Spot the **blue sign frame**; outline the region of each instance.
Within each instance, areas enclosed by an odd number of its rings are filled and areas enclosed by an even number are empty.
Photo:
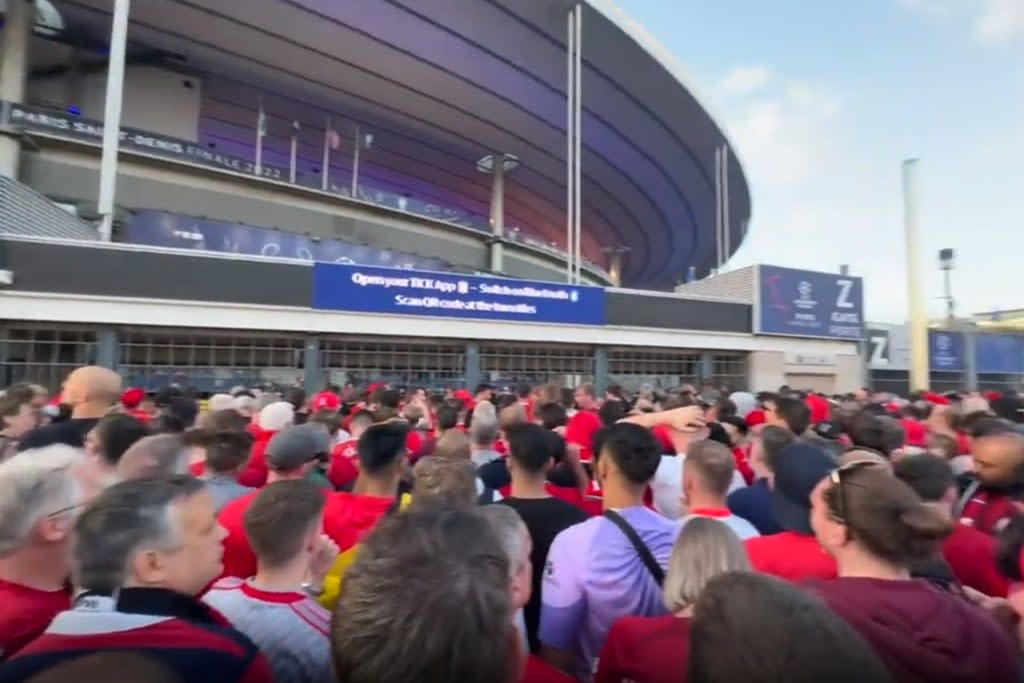
[[[929,369],[933,371],[946,372],[963,372],[965,364],[965,345],[963,333],[943,330],[929,330],[928,337]]]
[[[598,287],[448,273],[326,263],[315,263],[313,269],[313,309],[368,313],[582,325],[604,325],[606,318],[605,289]]]
[[[864,337],[863,280],[859,277],[793,269],[774,266],[761,265],[756,267],[757,273],[754,312],[754,333],[758,334],[859,341]]]

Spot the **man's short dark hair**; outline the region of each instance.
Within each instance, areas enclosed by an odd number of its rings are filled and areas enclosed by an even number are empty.
[[[864,448],[888,455],[886,429],[883,421],[883,416],[874,414],[866,408],[851,417],[846,430],[853,446]]]
[[[522,423],[510,427],[506,433],[511,458],[524,469],[532,473],[541,473],[550,460],[555,457],[555,441],[562,440],[560,436],[538,425],[527,423]]]
[[[916,455],[906,456],[895,463],[894,468],[895,475],[915,491],[924,502],[940,502],[955,485],[955,475],[950,464],[945,460],[937,456],[925,453]]]
[[[603,425],[608,425],[613,424],[625,418],[628,414],[628,404],[622,400],[610,400],[604,402],[598,410],[598,414]]]
[[[99,458],[110,467],[116,467],[124,453],[134,444],[150,434],[149,427],[140,420],[125,414],[116,414],[106,416],[99,421],[95,428],[96,437],[100,445]]]
[[[220,431],[207,435],[205,447],[206,456],[205,460],[207,468],[214,473],[226,474],[235,472],[238,468],[249,460],[254,438],[248,431]]]
[[[722,424],[728,424],[734,427],[740,436],[746,436],[749,431],[749,426],[746,421],[746,420],[734,414],[730,415],[722,415],[720,412],[719,417],[719,422]]]
[[[445,431],[457,427],[459,416],[459,407],[446,403],[437,409],[437,427],[439,431]]]
[[[595,447],[595,461],[602,457],[610,457],[624,477],[631,483],[637,486],[643,486],[652,479],[661,461],[661,448],[657,440],[649,430],[634,424],[626,423],[619,423],[602,428],[595,440],[595,444],[600,444],[600,448]]]
[[[358,457],[361,470],[372,476],[381,473],[394,466],[406,454],[406,440],[410,429],[408,423],[397,421],[392,421],[372,425],[366,429],[360,437],[357,444]]]
[[[529,398],[532,393],[532,389],[531,385],[523,383],[517,386],[516,390],[516,394],[518,398],[524,400]]]
[[[769,425],[762,428],[758,438],[760,438],[764,464],[770,470],[774,471],[776,462],[779,454],[787,447],[796,441],[796,436],[788,430],[774,425]]]
[[[806,432],[810,425],[811,419],[811,411],[804,401],[798,398],[787,396],[777,398],[774,402],[775,406],[775,411],[793,433],[798,436],[802,435]]]
[[[382,407],[398,410],[402,398],[401,393],[393,389],[383,389],[376,392],[370,401],[378,403]]]
[[[304,480],[277,481],[261,489],[244,515],[244,529],[251,546],[261,565],[270,568],[281,568],[293,560],[301,551],[307,535],[316,527],[322,517],[325,501],[321,491],[314,483]]]
[[[449,681],[461,683],[507,683],[518,667],[513,629],[508,556],[493,524],[476,508],[414,506],[402,514],[385,518],[363,543],[354,564],[346,571],[344,587],[333,618],[331,640],[334,667],[338,680],[348,683],[407,683],[427,681]]]
[[[687,680],[693,683],[736,683],[742,681],[786,681],[790,683],[891,683],[892,677],[862,637],[823,602],[799,588],[773,577],[756,573],[728,572],[710,579],[696,603],[691,634]],[[744,653],[738,657],[734,643],[744,643]]]
[[[565,407],[557,403],[547,403],[538,407],[536,414],[537,419],[541,422],[542,428],[550,430],[559,427],[567,425],[569,420]]]

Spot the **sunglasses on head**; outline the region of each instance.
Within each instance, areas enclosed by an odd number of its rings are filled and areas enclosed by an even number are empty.
[[[847,487],[844,483],[851,472],[872,467],[882,467],[881,463],[872,459],[862,459],[850,462],[831,471],[829,477],[833,487],[837,489],[838,497],[836,501],[838,509],[832,515],[835,520],[845,524],[848,518]]]

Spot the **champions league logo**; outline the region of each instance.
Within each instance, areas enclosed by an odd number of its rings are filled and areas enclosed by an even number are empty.
[[[805,310],[813,309],[818,304],[813,299],[813,286],[808,280],[801,280],[797,287],[798,298],[793,303],[798,309]]]

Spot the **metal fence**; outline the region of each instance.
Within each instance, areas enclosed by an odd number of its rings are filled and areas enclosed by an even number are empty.
[[[96,331],[84,326],[30,324],[0,321],[0,387],[20,382],[39,384],[53,391],[59,390],[64,379],[69,372],[77,367],[95,362],[96,346]]]

